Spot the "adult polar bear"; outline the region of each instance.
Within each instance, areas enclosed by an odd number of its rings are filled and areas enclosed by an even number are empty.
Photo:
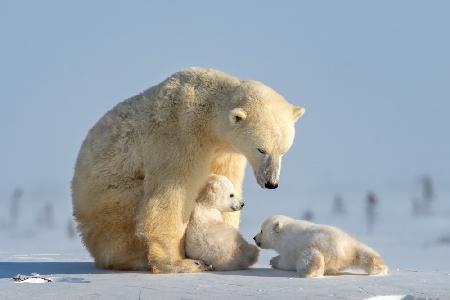
[[[203,271],[206,266],[201,262],[185,258],[183,236],[198,194],[211,173],[227,176],[240,194],[247,159],[251,165],[259,185],[268,188],[276,188],[278,184],[281,158],[291,147],[295,135],[294,123],[303,114],[304,109],[291,105],[273,90],[259,82],[241,80],[212,69],[192,68],[174,74],[161,83],[119,104],[101,118],[89,132],[79,152],[72,184],[73,209],[83,241],[99,267],[128,270],[147,270],[166,273]],[[239,223],[239,212],[225,214],[225,221],[237,228]]]

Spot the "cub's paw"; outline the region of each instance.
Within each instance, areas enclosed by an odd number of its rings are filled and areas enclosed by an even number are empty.
[[[279,268],[279,264],[280,256],[278,255],[279,256],[272,257],[270,261],[270,265],[274,268]]]
[[[185,259],[180,262],[182,262],[181,267],[183,273],[188,272],[198,272],[211,271],[213,266],[205,264],[204,262],[200,260]]]
[[[194,264],[200,269],[200,272],[205,271],[213,271],[213,267],[212,265],[208,265],[203,262],[199,260],[194,260]]]

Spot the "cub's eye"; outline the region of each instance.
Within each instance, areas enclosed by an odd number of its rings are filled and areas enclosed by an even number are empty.
[[[230,198],[233,198],[234,196],[234,194],[230,194]]]
[[[266,154],[266,151],[265,150],[261,148],[257,148],[258,152],[260,152],[262,154]]]

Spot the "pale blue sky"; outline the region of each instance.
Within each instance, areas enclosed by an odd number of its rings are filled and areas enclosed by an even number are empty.
[[[62,191],[68,197],[68,190],[78,149],[88,130],[100,116],[117,103],[159,82],[177,70],[192,66],[213,67],[243,78],[259,80],[271,86],[293,103],[307,107],[305,117],[298,123],[295,145],[285,158],[280,187],[276,192],[259,191],[250,172],[246,182],[246,197],[260,197],[267,194],[290,197],[301,195],[332,195],[336,192],[361,194],[368,188],[404,193],[420,174],[431,174],[437,183],[438,191],[449,191],[450,175],[450,145],[449,141],[450,117],[450,1],[224,1],[220,4],[209,1],[120,1],[0,1],[0,137],[0,198],[9,197],[13,187],[20,184],[32,190],[39,186]]]

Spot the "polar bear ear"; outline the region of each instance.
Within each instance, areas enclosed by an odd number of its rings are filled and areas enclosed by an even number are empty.
[[[282,227],[282,225],[280,221],[276,221],[273,226],[273,228],[274,232],[279,233]]]
[[[294,122],[295,122],[304,115],[305,111],[305,108],[301,107],[294,106],[293,109]]]
[[[213,193],[217,193],[220,189],[220,183],[216,181],[214,181],[211,185],[211,190]]]
[[[237,124],[241,122],[246,119],[247,115],[245,111],[241,108],[234,108],[234,109],[230,111],[229,116],[230,123],[233,125]]]

